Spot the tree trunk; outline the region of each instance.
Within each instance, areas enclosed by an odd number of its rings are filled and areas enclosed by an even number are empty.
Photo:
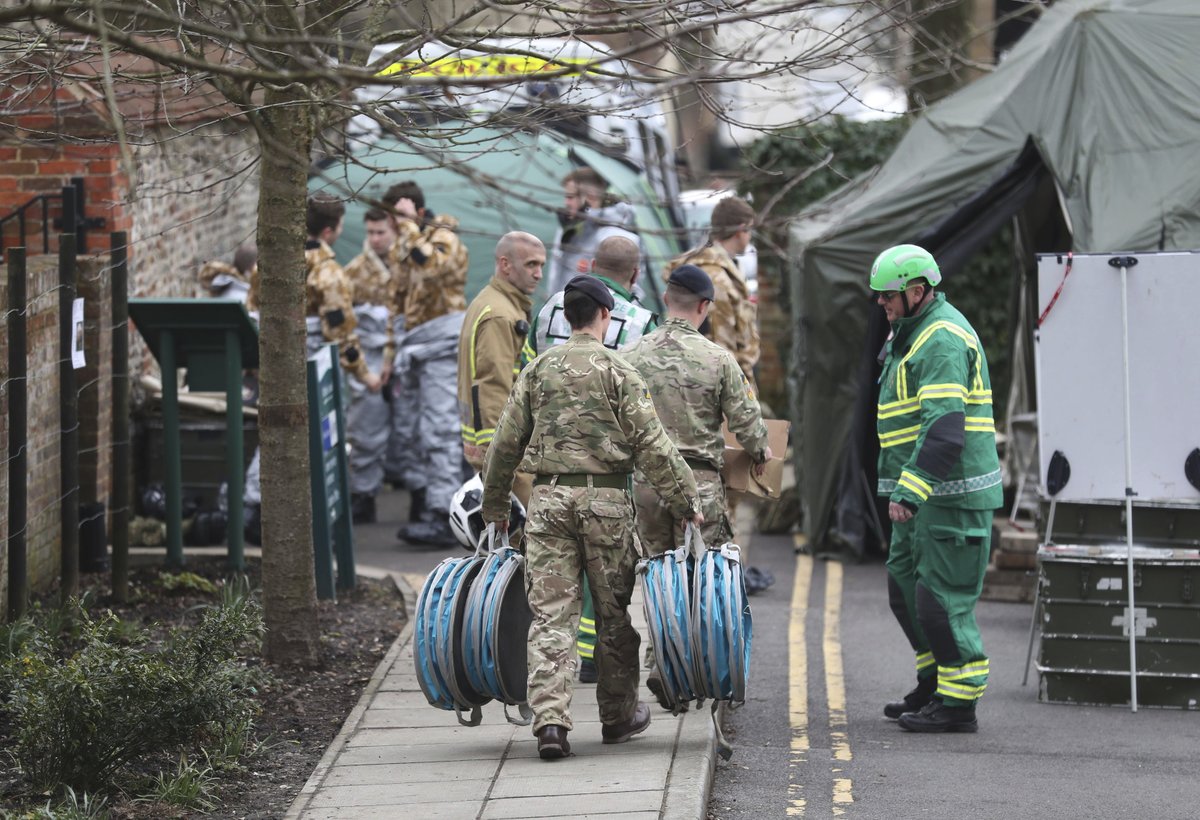
[[[264,611],[267,630],[264,651],[267,658],[278,663],[309,666],[318,664],[319,636],[316,615],[307,417],[304,256],[308,158],[314,136],[312,110],[303,89],[266,89],[265,104],[256,117],[261,148],[261,177],[257,237],[260,278],[260,393],[259,417],[262,499],[262,571]]]

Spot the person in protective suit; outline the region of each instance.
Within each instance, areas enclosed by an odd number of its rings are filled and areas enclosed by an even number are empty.
[[[381,209],[371,207],[364,215],[366,234],[362,252],[346,265],[345,272],[352,289],[353,308],[357,323],[357,335],[369,368],[379,374],[384,389],[373,392],[351,375],[347,380],[346,433],[350,446],[350,470],[351,514],[353,523],[373,523],[376,519],[376,497],[384,482],[384,462],[392,427],[390,395],[385,391],[392,373],[395,354],[395,333],[391,302],[395,278],[386,258],[396,239],[395,224],[390,215]]]
[[[456,383],[457,347],[466,306],[465,291],[469,253],[457,235],[458,219],[428,210],[421,187],[408,180],[389,188],[382,201],[392,210],[398,236],[389,253],[389,264],[397,278],[393,298],[393,314],[403,317],[403,334],[398,336],[393,379],[393,438],[408,439],[404,447],[412,456],[402,480],[412,494],[413,505],[408,522],[396,534],[404,542],[435,546],[452,546],[458,542],[449,526],[449,505],[463,478]]]
[[[887,248],[875,261],[868,281],[892,328],[883,356],[877,419],[879,442],[878,494],[887,498],[892,531],[887,563],[890,605],[916,655],[917,686],[899,701],[887,704],[883,711],[907,730],[917,732],[977,732],[976,703],[988,685],[989,665],[974,614],[989,559],[993,511],[1002,505],[1001,473],[996,447],[990,379],[983,345],[967,320],[934,288],[941,283],[941,273],[931,253],[912,244]]]
[[[559,228],[554,239],[546,268],[547,293],[554,294],[562,290],[572,277],[589,272],[598,247],[603,240],[614,235],[630,237],[636,241],[636,211],[630,203],[621,201],[608,192],[608,182],[597,172],[588,166],[573,169],[562,180],[564,198],[562,207],[558,212]]]

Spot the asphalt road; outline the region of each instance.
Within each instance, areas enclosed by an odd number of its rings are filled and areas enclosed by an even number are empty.
[[[851,817],[884,820],[973,818],[1172,819],[1200,818],[1200,779],[1196,775],[1200,714],[1175,710],[1067,706],[1039,703],[1036,667],[1027,686],[1021,685],[1032,605],[982,602],[977,612],[993,672],[979,709],[979,734],[923,735],[907,733],[882,715],[882,704],[905,693],[913,683],[913,656],[887,605],[885,569],[881,563],[849,565],[794,555],[790,538],[755,536],[753,563],[773,569],[778,582],[770,590],[751,599],[755,625],[750,700],[726,720],[735,757],[718,765],[710,807],[710,818]]]
[[[754,616],[753,664],[748,703],[728,716],[725,731],[735,750],[732,760],[718,763],[710,805],[712,820],[849,817],[867,820],[980,820],[1037,818],[1069,820],[1189,820],[1200,817],[1200,713],[1172,710],[1066,706],[1039,703],[1036,668],[1027,687],[1021,685],[1032,605],[981,602],[978,614],[993,673],[978,712],[981,731],[974,735],[919,735],[907,733],[882,716],[882,704],[905,693],[913,683],[913,656],[887,606],[885,569],[881,563],[847,565],[795,554],[791,537],[755,536],[751,562],[776,574],[776,585],[751,599]],[[355,527],[358,563],[424,576],[443,558],[462,551],[421,549],[399,543],[394,534],[407,515],[408,501],[404,492],[387,492],[378,501],[379,524]]]

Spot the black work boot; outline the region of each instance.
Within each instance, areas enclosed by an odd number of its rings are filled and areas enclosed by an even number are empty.
[[[907,731],[925,733],[963,732],[968,733],[977,732],[978,726],[974,706],[956,707],[947,706],[940,700],[935,698],[920,711],[903,714],[898,721],[900,726]]]
[[[352,523],[357,524],[376,523],[376,511],[375,496],[364,493],[352,493],[351,498],[351,513]]]
[[[410,523],[433,520],[432,515],[432,511],[428,509],[426,502],[426,487],[410,490],[410,507],[408,519]]]
[[[539,757],[543,760],[551,760],[560,759],[571,755],[570,745],[567,739],[568,730],[559,725],[549,724],[541,728],[536,733]]]
[[[257,504],[247,504],[244,506],[243,523],[243,537],[245,542],[255,546],[262,546],[261,515],[261,507]]]
[[[904,696],[902,700],[885,704],[884,713],[886,717],[896,719],[907,713],[919,711],[931,702],[937,683],[936,675],[932,675],[925,678],[919,678],[917,686]]]
[[[430,521],[424,521],[412,522],[401,527],[397,534],[399,539],[410,543],[438,547],[460,547],[459,541],[449,526],[447,513],[443,513]]]

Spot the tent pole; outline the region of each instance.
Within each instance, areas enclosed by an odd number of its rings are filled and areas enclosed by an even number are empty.
[[[1126,620],[1129,637],[1131,711],[1136,713],[1138,704],[1137,687],[1136,642],[1137,625],[1136,620],[1133,559],[1133,508],[1131,426],[1130,366],[1129,358],[1128,289],[1127,282],[1128,267],[1137,262],[1133,257],[1116,257],[1108,261],[1110,265],[1119,266],[1121,275],[1122,312],[1123,374],[1124,384],[1123,388],[1125,436],[1125,506],[1127,559],[1128,610]]]

